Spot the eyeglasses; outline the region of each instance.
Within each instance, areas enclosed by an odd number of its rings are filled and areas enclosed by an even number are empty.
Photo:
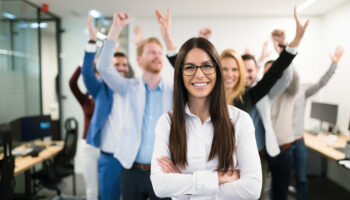
[[[187,76],[193,76],[196,72],[199,67],[205,75],[210,75],[216,72],[216,69],[214,65],[206,64],[199,66],[198,66],[191,64],[187,64],[183,65],[183,74]]]

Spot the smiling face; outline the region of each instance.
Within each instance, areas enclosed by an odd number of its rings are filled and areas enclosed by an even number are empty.
[[[152,42],[144,45],[144,48],[142,54],[138,58],[139,65],[146,71],[156,74],[161,72],[162,66],[162,48],[156,43]]]
[[[112,63],[117,71],[124,77],[126,77],[129,69],[128,65],[128,61],[126,57],[121,56],[117,56],[113,58]]]
[[[252,59],[242,61],[244,62],[244,66],[246,71],[246,85],[248,86],[252,86],[256,80],[256,76],[257,78],[259,68],[256,65],[255,61]]]
[[[239,72],[238,65],[237,61],[234,58],[228,57],[221,59],[221,63],[223,68],[224,86],[226,90],[230,89],[231,91],[236,85],[238,81],[239,77]]]
[[[203,69],[198,68],[197,69],[194,75],[188,76],[190,75],[185,75],[184,72],[182,74],[185,88],[187,89],[189,99],[198,98],[207,98],[212,91],[215,85],[216,81],[216,72],[212,73],[209,75],[204,74],[202,70]],[[183,69],[184,71],[184,67],[189,66],[204,66],[202,65],[210,66],[208,65],[213,66],[213,64],[209,56],[204,50],[197,48],[192,48],[187,54],[184,60]]]

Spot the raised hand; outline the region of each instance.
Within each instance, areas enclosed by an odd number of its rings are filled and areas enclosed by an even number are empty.
[[[209,28],[204,28],[200,30],[199,33],[198,37],[201,37],[206,39],[209,40],[211,36],[212,32],[213,31]]]
[[[273,30],[271,34],[272,40],[276,42],[280,45],[287,45],[286,39],[285,38],[285,34],[284,30],[274,29],[276,30]]]
[[[295,5],[294,10],[294,17],[296,24],[296,32],[295,36],[293,40],[289,45],[289,47],[295,47],[299,46],[300,43],[309,24],[309,20],[307,20],[304,24],[304,26],[301,22],[298,15],[297,8]]]
[[[96,41],[97,39],[97,34],[98,30],[97,28],[93,28],[92,24],[93,18],[91,15],[88,15],[87,21],[87,25],[89,33],[89,40],[91,40]]]
[[[335,64],[339,64],[338,63],[341,58],[343,54],[344,50],[342,46],[337,46],[337,47],[333,55],[331,53],[330,56],[331,58],[333,63]]]
[[[158,163],[162,169],[163,172],[166,173],[181,173],[178,169],[169,158],[165,157],[162,157],[157,159]]]
[[[268,57],[271,52],[272,51],[268,51],[268,41],[265,41],[262,48],[261,55],[259,59],[259,62],[262,63],[265,59],[266,58]]]
[[[129,23],[130,19],[129,14],[125,12],[118,12],[120,13],[115,13],[113,18],[113,22],[111,26],[110,30],[107,37],[108,40],[118,40],[120,34],[123,28]]]
[[[218,171],[218,174],[219,184],[222,184],[232,182],[238,180],[240,177],[240,171],[238,170],[230,170],[226,171]]]
[[[174,42],[173,41],[171,34],[171,15],[169,7],[167,10],[167,14],[166,19],[163,15],[157,8],[155,12],[155,13],[160,27],[161,35],[166,45],[168,51],[176,50],[176,46]]]
[[[135,26],[133,30],[135,35],[135,39],[133,41],[136,46],[139,46],[140,44],[143,40],[143,32],[140,26],[139,25],[135,25]]]

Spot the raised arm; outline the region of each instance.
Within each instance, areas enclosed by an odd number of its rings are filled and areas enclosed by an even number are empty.
[[[89,41],[86,47],[82,68],[82,72],[83,80],[89,94],[95,97],[101,85],[101,82],[96,78],[94,70],[94,61],[96,52],[96,48],[97,30],[92,27],[92,16],[89,15],[87,20],[87,24],[89,32]]]
[[[167,14],[166,19],[164,16],[157,8],[155,12],[157,20],[157,21],[159,25],[161,33],[162,38],[166,46],[167,50],[167,56],[166,56],[168,60],[173,67],[175,66],[175,62],[177,55],[177,51],[176,53],[177,48],[176,45],[173,40],[171,33],[171,15],[169,7],[167,10]]]
[[[129,80],[120,75],[118,71],[114,67],[112,64],[113,55],[117,41],[122,30],[129,22],[129,17],[128,13],[115,13],[114,15],[113,22],[110,28],[107,38],[104,42],[104,44],[97,64],[97,68],[102,78],[106,83],[114,92],[118,92],[120,95],[124,95],[126,92],[131,80]]]
[[[291,82],[293,78],[293,64],[292,64],[283,72],[282,76],[271,89],[268,94],[269,99],[272,100],[284,91],[288,86]],[[279,54],[282,50],[281,48],[282,48],[287,45],[287,43],[285,39],[285,34],[284,30],[273,30],[273,32],[271,34],[272,41],[275,47],[276,52]]]
[[[296,49],[299,45],[304,35],[306,29],[309,23],[308,19],[304,25],[302,25],[299,19],[296,7],[294,7],[294,17],[296,24],[296,31],[295,36],[291,43],[289,43],[287,47],[283,50],[277,60],[273,63],[271,67],[266,73],[262,79],[257,85],[249,90],[245,95],[251,95],[252,103],[255,104],[268,93],[273,86],[278,80],[282,75],[283,71],[290,65],[296,54]]]
[[[265,59],[269,56],[271,52],[268,49],[268,41],[265,41],[263,44],[260,57],[259,58],[257,61],[257,64],[261,72],[262,70],[263,72],[262,68],[263,70],[263,63]]]
[[[69,85],[72,92],[80,104],[81,105],[83,105],[84,100],[85,96],[81,91],[78,86],[78,80],[81,73],[81,67],[77,67],[73,74],[72,75],[69,81]]]
[[[337,65],[343,54],[343,48],[340,46],[338,46],[335,51],[333,55],[331,55],[332,63],[331,65],[325,74],[321,77],[319,81],[308,88],[306,89],[305,94],[306,98],[307,98],[313,95],[318,92],[321,88],[325,86],[333,75],[334,75]]]
[[[135,40],[134,38],[133,43],[137,46],[139,46],[144,39],[143,34],[142,28],[138,25],[135,25],[133,30],[135,35]]]
[[[175,51],[177,47],[176,46],[173,40],[171,33],[171,15],[169,7],[167,10],[167,14],[166,19],[163,15],[157,8],[155,12],[157,18],[158,24],[159,24],[162,38],[165,43],[168,52],[169,51]]]

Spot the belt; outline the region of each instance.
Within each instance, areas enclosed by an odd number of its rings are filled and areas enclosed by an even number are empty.
[[[108,156],[113,156],[113,153],[111,153],[100,150],[100,153],[105,155]]]
[[[300,138],[295,140],[293,143],[294,144],[304,139],[303,137]]]
[[[291,147],[291,143],[288,143],[284,144],[280,146],[280,150],[283,150],[281,151],[289,149]]]
[[[143,171],[150,171],[151,167],[151,165],[149,164],[143,164],[135,162],[134,161],[133,167],[140,169]]]
[[[259,153],[260,157],[264,155],[266,153],[264,152],[266,151],[263,150],[259,151]]]

